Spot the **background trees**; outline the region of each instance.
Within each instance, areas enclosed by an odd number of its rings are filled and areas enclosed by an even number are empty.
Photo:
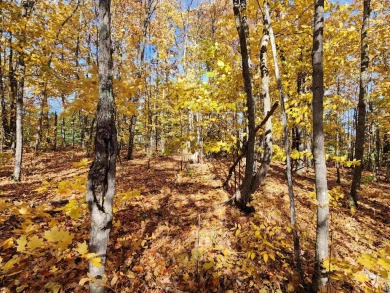
[[[269,1],[269,16],[264,1],[178,1],[152,0],[130,1],[112,1],[111,44],[107,45],[99,35],[99,8],[94,1],[4,1],[0,1],[0,78],[1,122],[0,142],[2,152],[15,158],[13,178],[23,181],[22,154],[33,150],[36,156],[46,152],[81,149],[89,157],[107,149],[106,141],[94,138],[101,134],[100,129],[105,122],[112,133],[110,154],[100,154],[100,158],[115,160],[114,146],[126,151],[126,158],[131,160],[141,153],[147,155],[146,169],[153,170],[154,159],[160,156],[176,155],[183,170],[187,163],[201,163],[205,157],[233,163],[225,187],[241,208],[247,210],[252,195],[265,179],[271,160],[289,165],[288,180],[292,192],[293,181],[312,176],[313,156],[318,192],[319,230],[317,264],[326,258],[327,203],[326,167],[336,166],[338,188],[350,185],[349,175],[353,171],[356,175],[351,187],[352,203],[356,204],[359,182],[384,181],[390,179],[389,148],[390,81],[389,76],[389,9],[387,1],[353,1],[343,4],[332,2],[317,3],[322,7],[324,29],[317,27],[313,37],[323,39],[312,42],[314,9],[312,1],[300,0],[292,2]],[[103,123],[99,101],[99,81],[102,77],[101,54],[104,50],[113,57],[107,66],[116,103],[107,105],[110,119]],[[268,119],[264,129],[259,127],[271,111],[274,119]],[[291,223],[294,228],[293,196],[291,192]],[[274,39],[271,50],[268,46],[268,36]],[[279,108],[270,106],[277,100],[281,100]],[[90,181],[99,181],[91,174]]]

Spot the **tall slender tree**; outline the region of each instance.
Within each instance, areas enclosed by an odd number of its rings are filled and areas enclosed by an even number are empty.
[[[369,65],[368,42],[368,36],[367,38],[370,14],[370,0],[364,0],[363,5],[363,23],[361,31],[361,52],[360,75],[359,95],[356,133],[355,152],[355,156],[356,160],[360,161],[360,164],[355,166],[354,171],[349,199],[352,207],[357,208],[358,204],[358,190],[360,183],[363,166],[364,143],[365,139],[366,101],[368,82],[368,69]]]
[[[328,231],[329,205],[327,182],[326,165],[324,141],[323,116],[324,108],[323,104],[324,90],[323,48],[324,12],[324,0],[314,0],[314,8],[315,12],[314,17],[313,48],[312,59],[312,64],[313,68],[312,79],[313,103],[312,101],[313,115],[313,148],[315,175],[315,179],[316,197],[318,202],[317,213],[316,238],[315,269],[313,279],[314,287],[323,287],[327,285],[328,279],[327,272],[323,265],[324,260],[328,257],[328,242],[329,238]]]
[[[252,76],[250,70],[250,59],[248,49],[247,39],[249,36],[248,26],[246,22],[246,17],[245,13],[246,5],[246,1],[233,0],[233,8],[236,25],[239,37],[242,61],[242,73],[244,81],[244,86],[247,98],[246,103],[247,108],[248,130],[248,138],[246,144],[246,159],[245,176],[243,180],[242,185],[235,195],[235,204],[242,209],[246,209],[246,205],[250,201],[252,178],[254,174],[254,162],[255,158],[254,155],[255,137],[256,133],[255,128],[255,105],[252,88]]]
[[[13,179],[20,182],[22,169],[23,147],[23,100],[24,94],[25,72],[26,71],[24,50],[26,39],[25,33],[26,25],[24,25],[25,30],[20,32],[19,48],[17,64],[16,69],[18,78],[16,83],[17,87],[16,100],[16,134],[15,157]],[[27,18],[32,10],[35,3],[34,1],[22,1],[22,17]]]
[[[271,23],[271,19],[269,5],[267,1],[265,1],[263,10],[264,16],[264,26],[268,28],[270,39],[274,63],[275,73],[279,94],[281,108],[281,112],[283,129],[283,137],[284,147],[286,154],[286,176],[288,187],[289,198],[290,204],[290,222],[293,228],[294,254],[295,259],[298,273],[301,283],[304,284],[304,280],[300,257],[300,245],[298,232],[296,228],[295,200],[293,188],[292,173],[292,166],[290,152],[291,152],[289,134],[288,126],[287,122],[288,120],[288,116],[286,112],[285,101],[286,99],[279,70],[278,58],[277,53],[275,37],[273,31]]]
[[[88,177],[86,198],[91,214],[91,227],[89,247],[89,251],[96,254],[100,259],[100,266],[96,266],[93,262],[90,262],[89,269],[90,274],[94,279],[90,281],[90,292],[104,292],[104,287],[101,283],[105,272],[106,254],[113,217],[112,210],[113,199],[115,194],[116,174],[117,142],[117,133],[115,121],[115,102],[113,94],[113,82],[112,69],[113,63],[111,45],[111,29],[110,0],[99,0],[99,47],[98,51],[99,79],[99,99],[97,108],[96,123],[95,149],[94,160],[90,168]]]

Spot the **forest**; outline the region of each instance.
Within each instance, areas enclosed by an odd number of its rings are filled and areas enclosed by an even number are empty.
[[[7,0],[6,0],[0,0],[0,292],[227,292],[390,292],[390,0]]]

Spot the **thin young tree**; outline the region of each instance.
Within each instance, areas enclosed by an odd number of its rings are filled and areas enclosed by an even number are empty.
[[[296,224],[295,202],[295,198],[293,189],[292,172],[292,165],[290,153],[291,151],[290,143],[289,132],[287,121],[288,121],[288,116],[286,112],[285,101],[286,99],[280,75],[275,36],[274,35],[272,26],[269,5],[267,1],[265,1],[263,10],[264,26],[268,29],[271,45],[273,59],[274,63],[275,73],[279,94],[281,109],[281,113],[283,129],[283,137],[284,147],[286,154],[286,176],[288,187],[289,198],[290,204],[290,223],[293,228],[294,256],[298,273],[299,278],[302,285],[304,285],[304,279],[300,256],[300,242]]]
[[[90,282],[90,292],[104,292],[104,287],[101,282],[105,272],[106,254],[113,217],[112,210],[113,199],[115,194],[116,174],[117,142],[117,133],[115,121],[115,102],[113,94],[113,84],[112,69],[113,63],[111,45],[111,29],[110,0],[99,0],[99,47],[98,51],[99,69],[99,97],[97,109],[96,122],[95,151],[94,160],[90,168],[88,177],[86,198],[91,214],[91,227],[89,247],[89,251],[96,254],[100,259],[100,266],[96,266],[93,262],[90,262],[89,269],[90,275],[94,278]]]
[[[17,85],[16,102],[16,135],[15,154],[14,171],[12,176],[15,181],[20,181],[21,179],[22,168],[23,150],[23,102],[24,94],[25,72],[26,70],[24,57],[25,59],[24,50],[26,39],[25,32],[20,32],[19,48],[21,49],[18,54],[19,54],[17,62],[16,71],[18,77],[16,85]],[[22,1],[22,17],[27,18],[31,12],[34,5],[36,1]]]
[[[324,13],[324,0],[314,0],[314,7],[315,11],[314,18],[313,49],[312,60],[313,71],[312,76],[312,82],[313,100],[312,104],[313,114],[313,150],[314,160],[315,178],[316,198],[318,202],[317,213],[315,263],[313,282],[315,289],[326,286],[328,281],[327,271],[323,265],[324,260],[329,256],[328,248],[329,234],[328,230],[329,204],[327,184],[325,151],[324,142],[323,116],[324,108],[323,104],[324,90],[323,47]]]
[[[368,39],[367,35],[368,31],[370,12],[370,0],[364,0],[363,5],[363,23],[361,31],[361,52],[360,75],[359,95],[358,106],[358,111],[356,132],[355,155],[356,160],[360,161],[360,164],[355,166],[354,171],[349,198],[350,203],[352,207],[357,208],[358,206],[358,190],[360,183],[363,166],[364,144],[365,139],[366,101],[368,82],[368,70],[369,64],[368,43]]]

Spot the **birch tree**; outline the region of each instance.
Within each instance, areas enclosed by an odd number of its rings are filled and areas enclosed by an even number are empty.
[[[98,53],[99,71],[99,99],[97,108],[96,123],[95,149],[94,159],[88,175],[86,199],[91,213],[91,227],[89,247],[90,253],[94,253],[100,260],[100,265],[97,265],[91,261],[89,267],[90,274],[94,279],[90,281],[90,292],[104,292],[104,287],[101,282],[105,272],[106,254],[113,217],[112,210],[113,199],[115,194],[116,174],[117,142],[117,132],[115,122],[115,103],[113,93],[113,84],[112,69],[113,63],[111,45],[111,31],[110,0],[99,0],[99,49]]]

